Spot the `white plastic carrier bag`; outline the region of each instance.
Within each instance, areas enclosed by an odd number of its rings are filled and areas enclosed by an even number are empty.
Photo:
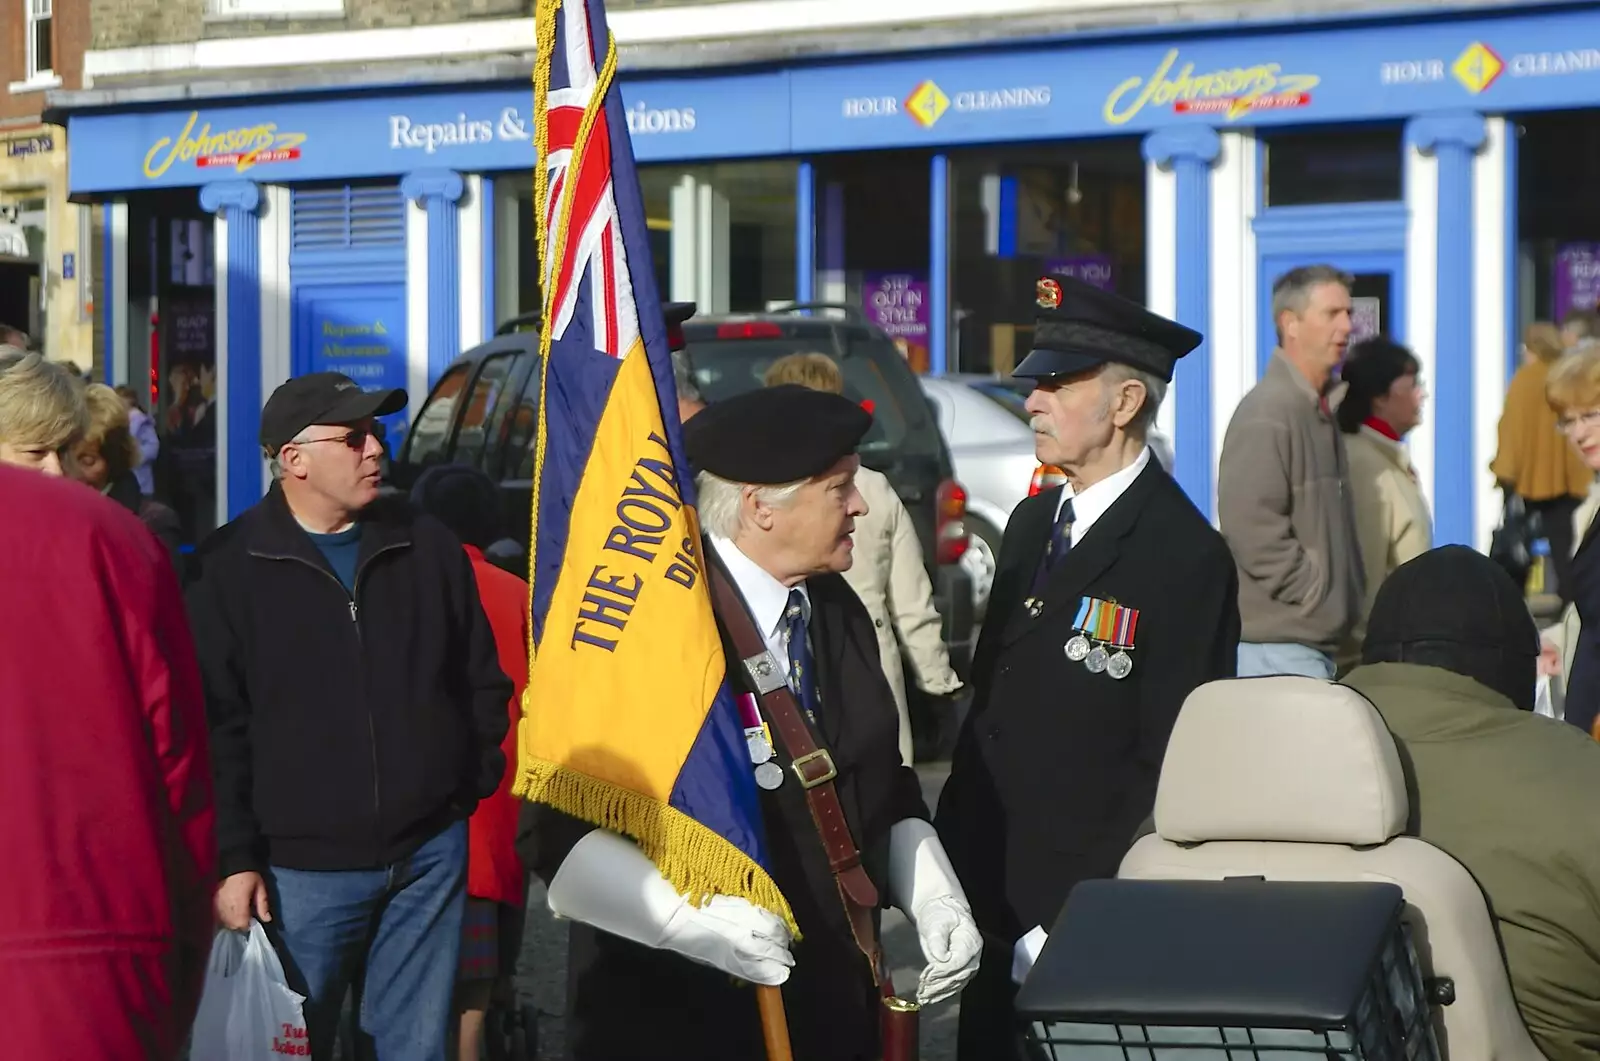
[[[280,961],[259,921],[252,920],[249,933],[220,928],[215,938],[191,1041],[190,1061],[279,1061],[286,1057],[309,1057],[311,1052],[303,1015],[304,996],[290,990]]]

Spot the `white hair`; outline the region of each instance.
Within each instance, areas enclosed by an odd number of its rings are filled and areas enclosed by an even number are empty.
[[[743,492],[747,484],[731,481],[707,472],[699,472],[696,477],[698,496],[697,508],[703,529],[710,533],[731,540],[736,537],[741,525]],[[790,504],[807,479],[779,485],[754,485],[756,499],[772,507],[785,507]]]
[[[278,454],[267,454],[268,471],[270,479],[275,482],[283,480],[284,470],[281,464]],[[286,444],[302,444],[306,442],[305,431],[301,431]],[[281,446],[278,453],[281,453]]]
[[[1145,399],[1140,408],[1128,425],[1130,434],[1146,438],[1168,388],[1167,382],[1158,376],[1119,362],[1109,362],[1101,378],[1106,388],[1103,401],[1106,412],[1109,412],[1111,388],[1129,380],[1139,382],[1145,390]]]

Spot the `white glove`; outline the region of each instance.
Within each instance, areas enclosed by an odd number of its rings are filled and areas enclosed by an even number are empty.
[[[1048,938],[1047,932],[1040,926],[1036,926],[1017,941],[1014,947],[1011,975],[1013,982],[1020,987],[1024,983]]]
[[[954,995],[977,973],[982,951],[982,939],[961,886],[932,825],[920,819],[905,819],[892,826],[889,839],[889,886],[894,903],[906,914],[917,930],[927,964],[919,978],[917,1003],[926,1006]]]
[[[576,920],[653,949],[664,949],[753,983],[775,986],[784,984],[795,961],[789,951],[790,933],[781,919],[741,898],[715,896],[703,907],[695,907],[668,881],[634,843],[614,833],[596,829],[574,845],[548,888],[548,906],[555,916]]]

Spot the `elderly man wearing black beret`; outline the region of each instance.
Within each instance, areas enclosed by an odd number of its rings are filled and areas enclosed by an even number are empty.
[[[961,1061],[1007,1061],[1022,1055],[1012,1009],[1015,991],[1071,889],[1079,880],[1114,876],[1143,819],[1151,812],[1164,750],[1177,712],[1194,687],[1235,673],[1240,625],[1235,567],[1226,543],[1151,454],[1147,437],[1177,360],[1201,344],[1200,334],[1069,276],[1039,278],[1034,348],[1013,374],[1038,381],[1028,401],[1040,461],[1063,468],[1068,484],[1021,502],[1008,524],[970,680],[976,694],[957,745],[937,816],[940,833],[970,894],[986,946],[981,971],[963,994],[958,1054]]]
[[[731,681],[740,689],[752,770],[759,787],[771,874],[790,904],[803,938],[792,941],[781,920],[741,899],[720,896],[702,908],[688,903],[630,841],[534,803],[525,806],[522,848],[531,867],[547,881],[551,911],[572,921],[567,1037],[573,1061],[755,1061],[766,1056],[755,1001],[735,980],[781,985],[796,1061],[871,1061],[881,1057],[878,991],[867,952],[876,950],[877,907],[892,901],[914,922],[927,960],[915,996],[924,1005],[951,996],[975,973],[982,944],[967,901],[931,824],[915,773],[900,762],[897,710],[879,661],[876,633],[865,608],[839,573],[851,567],[853,524],[867,509],[855,485],[858,445],[872,421],[868,413],[840,395],[780,385],[712,404],[685,426],[685,445],[697,475],[707,563]],[[773,704],[773,693],[788,688],[786,711]]]

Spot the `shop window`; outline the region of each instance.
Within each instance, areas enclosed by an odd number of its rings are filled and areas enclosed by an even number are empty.
[[[1600,184],[1600,123],[1595,110],[1527,114],[1516,119],[1518,172],[1516,184],[1519,250],[1523,279],[1518,315],[1519,329],[1537,319],[1561,323],[1572,311],[1595,308],[1600,296],[1600,200],[1594,191]]]
[[[870,322],[886,331],[915,370],[924,371],[928,367],[931,328],[930,269],[931,155],[926,152],[878,152],[831,157],[817,164],[815,177],[816,217],[815,251],[817,270],[814,290],[818,301],[845,304],[861,310]]]
[[[53,73],[53,19],[52,0],[25,0],[27,13],[26,38],[26,81],[47,80]]]
[[[1036,313],[1035,282],[1042,273],[1067,273],[1141,303],[1145,296],[1145,168],[1137,139],[1120,139],[1034,147],[1012,147],[964,152],[952,156],[952,318],[948,354],[952,369],[1007,375],[1028,351]]]
[[[1331,127],[1261,132],[1260,137],[1266,207],[1397,201],[1403,200],[1403,132],[1400,126]]]
[[[406,462],[418,468],[422,468],[438,462],[443,458],[455,417],[455,412],[471,366],[461,365],[451,369],[442,377],[418,415],[407,440]]]

